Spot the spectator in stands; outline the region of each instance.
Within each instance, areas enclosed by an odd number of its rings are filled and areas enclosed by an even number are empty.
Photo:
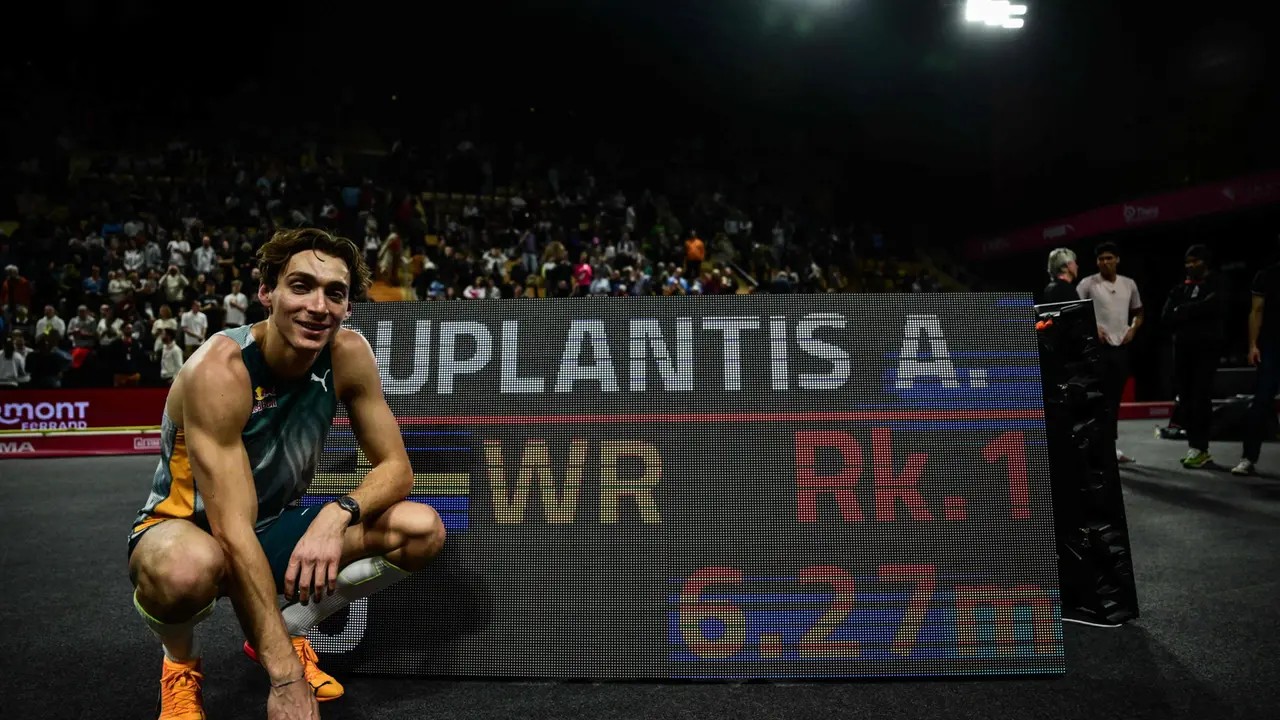
[[[47,334],[41,334],[36,338],[34,350],[26,356],[26,367],[33,388],[50,389],[61,387],[62,374],[70,365],[70,357],[63,351],[59,350],[58,345],[61,335],[54,331]]]
[[[198,284],[202,289],[197,298],[202,312],[204,312],[212,327],[218,328],[222,326],[223,320],[221,306],[224,295],[218,292],[215,282],[210,275],[198,278]]]
[[[233,277],[236,263],[236,251],[233,245],[232,237],[234,237],[234,233],[230,236],[224,237],[220,239],[216,246],[217,256],[217,269],[215,273],[219,274],[222,278]]]
[[[95,329],[98,338],[99,346],[104,347],[108,346],[119,340],[124,324],[123,319],[116,317],[111,305],[103,304],[99,310],[99,318]]]
[[[1275,398],[1280,388],[1280,264],[1272,264],[1256,274],[1252,287],[1252,304],[1249,320],[1249,364],[1256,368],[1255,389],[1250,406],[1241,461],[1232,469],[1233,474],[1242,476],[1255,474],[1262,443],[1273,426],[1276,417]],[[1265,310],[1268,302],[1272,305],[1272,310]]]
[[[77,316],[68,323],[67,327],[73,346],[77,350],[84,350],[83,356],[98,345],[97,321],[89,311],[87,305],[80,305],[77,309]],[[73,358],[77,355],[74,351]]]
[[[42,337],[54,332],[60,337],[65,335],[67,331],[67,327],[65,322],[61,318],[57,317],[55,308],[51,305],[46,305],[44,311],[44,316],[36,322],[35,330],[36,336]]]
[[[211,277],[218,264],[217,253],[212,244],[212,238],[208,235],[204,235],[201,240],[201,245],[195,249],[192,255],[192,269],[196,274]]]
[[[574,287],[573,296],[585,296],[589,294],[590,287],[592,282],[594,270],[589,263],[589,254],[584,250],[580,255],[579,263],[573,268]]]
[[[127,291],[133,287],[132,283],[128,280],[123,270],[119,271],[112,270],[108,271],[107,290],[107,296],[112,305],[118,306],[124,299]]]
[[[14,344],[16,352],[25,359],[32,349],[26,343],[26,338],[24,332],[18,328],[11,331],[10,336]]]
[[[107,367],[112,374],[114,387],[136,387],[141,380],[142,351],[133,336],[133,325],[125,324],[122,328],[120,340],[103,350]]]
[[[168,244],[169,259],[168,260],[170,266],[185,271],[188,266],[188,261],[191,254],[191,250],[190,243],[186,240],[185,235],[175,234]]]
[[[129,240],[123,254],[122,265],[126,278],[130,274],[143,271],[145,267],[145,259],[142,247],[145,242],[141,239]]]
[[[181,273],[178,265],[170,264],[167,272],[160,281],[160,286],[164,297],[164,301],[174,308],[182,307],[186,289],[190,283],[186,276]]]
[[[138,242],[143,255],[143,267],[150,271],[161,271],[164,267],[163,253],[161,247],[158,243],[151,241],[147,236],[139,236]]]
[[[161,348],[163,334],[166,330],[171,331],[176,335],[178,328],[178,321],[173,315],[169,305],[163,303],[159,308],[159,315],[152,323],[150,331],[151,336],[155,338],[153,350],[153,353],[158,354]]]
[[[6,337],[3,344],[3,350],[0,354],[0,388],[8,388],[15,389],[30,382],[30,378],[27,374],[24,355],[18,353],[12,337]]]
[[[1208,451],[1212,418],[1212,384],[1217,369],[1224,319],[1222,312],[1224,307],[1223,294],[1217,275],[1209,269],[1210,253],[1205,245],[1195,245],[1187,250],[1185,257],[1186,281],[1171,290],[1162,312],[1161,322],[1173,335],[1176,384],[1181,426],[1186,429],[1189,449],[1181,464],[1188,468],[1200,468],[1212,460]]]
[[[538,243],[536,233],[531,229],[526,229],[522,232],[520,243],[522,262],[527,274],[532,274],[537,273],[539,268],[538,257]]]
[[[705,260],[706,252],[705,244],[698,235],[696,230],[690,230],[690,237],[685,243],[685,262],[684,273],[685,277],[697,278],[701,270],[701,263]]]
[[[1080,296],[1075,288],[1074,283],[1079,273],[1076,254],[1068,248],[1058,248],[1049,253],[1047,269],[1051,279],[1044,291],[1042,302],[1047,303],[1075,302],[1080,300]]]
[[[6,267],[6,278],[0,286],[0,312],[6,317],[13,315],[18,307],[29,307],[32,302],[33,289],[29,280],[21,275],[17,266],[11,264]]]
[[[183,365],[184,360],[182,351],[175,341],[175,332],[171,329],[165,329],[159,339],[160,347],[160,378],[166,384],[171,384]]]
[[[244,325],[246,321],[246,315],[249,305],[248,297],[241,291],[242,284],[240,280],[231,280],[231,291],[223,298],[224,328],[232,328]]]
[[[18,333],[26,337],[34,337],[35,325],[35,321],[31,318],[28,306],[24,305],[18,305],[10,322],[7,329],[11,332]]]
[[[1119,248],[1114,242],[1102,242],[1094,250],[1099,272],[1083,279],[1077,288],[1078,297],[1093,301],[1101,350],[1103,380],[1101,390],[1107,404],[1108,411],[1106,433],[1113,441],[1118,440],[1118,417],[1122,396],[1130,374],[1128,345],[1132,342],[1143,322],[1144,310],[1138,287],[1132,279],[1118,274],[1117,270],[1120,259]],[[1117,461],[1123,463],[1134,462],[1117,446],[1115,452]]]
[[[208,322],[207,317],[201,309],[200,301],[196,299],[191,302],[190,309],[180,316],[180,325],[183,331],[185,352],[185,357],[190,357],[206,339],[208,328]]]
[[[484,274],[490,278],[499,279],[505,275],[505,267],[507,259],[503,253],[501,248],[495,245],[489,249],[489,252],[484,256],[482,265]]]
[[[105,296],[107,288],[106,282],[101,276],[101,270],[96,264],[91,269],[89,278],[84,279],[82,283],[84,296],[83,299],[86,303],[94,305],[100,304],[103,300]]]

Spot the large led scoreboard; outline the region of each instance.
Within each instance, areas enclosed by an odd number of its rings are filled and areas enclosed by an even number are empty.
[[[1056,673],[1064,669],[1043,408],[1032,302],[1028,296],[966,295],[817,295],[360,304],[349,326],[362,332],[377,354],[384,386],[415,468],[414,500],[435,506],[450,531],[444,551],[430,568],[322,623],[310,636],[330,669],[423,675],[594,678],[791,678]],[[344,418],[337,419],[308,502],[321,502],[355,486],[369,469]]]

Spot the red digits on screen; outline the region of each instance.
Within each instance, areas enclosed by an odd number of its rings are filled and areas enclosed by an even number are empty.
[[[696,656],[706,659],[726,659],[740,652],[745,644],[746,619],[743,611],[729,600],[702,600],[702,593],[708,586],[716,584],[742,584],[743,572],[737,569],[722,567],[707,567],[696,571],[686,582],[681,592],[679,602],[679,628],[685,643]],[[707,639],[700,624],[705,618],[719,621],[724,627],[723,633],[716,639]]]
[[[796,433],[797,503],[797,518],[799,522],[812,523],[817,521],[817,496],[821,493],[834,493],[844,522],[862,522],[862,513],[855,494],[856,483],[862,470],[862,452],[857,440],[847,433],[835,431],[801,431]],[[842,454],[843,467],[835,475],[816,475],[816,454],[819,447],[834,448]]]
[[[1017,652],[1018,641],[1019,608],[1027,608],[1034,653],[1051,655],[1062,651],[1054,620],[1054,603],[1038,584],[1024,584],[1011,587],[999,585],[959,586],[955,588],[955,643],[959,657],[974,657],[986,643],[977,629],[983,608],[989,609],[997,652],[1005,656]],[[742,594],[743,571],[725,567],[707,567],[694,572],[685,583],[679,597],[678,622],[683,643],[700,659],[729,659],[742,652],[748,643],[746,615],[741,606],[727,599],[704,599],[703,594],[711,585],[729,585]],[[832,640],[830,636],[848,622],[856,607],[855,580],[847,569],[825,565],[804,568],[799,574],[800,585],[829,585],[835,594],[816,622],[801,636],[793,649],[801,659],[844,659],[861,657],[864,649],[858,640]],[[937,591],[936,567],[931,564],[882,564],[877,571],[878,582],[908,584],[911,588],[901,620],[887,650],[897,658],[908,658],[915,652]],[[783,658],[785,630],[793,624],[782,618],[778,627],[758,627],[759,658],[763,660]],[[724,628],[714,639],[707,637],[715,631],[701,626],[704,620],[718,621]],[[751,603],[749,591],[741,602]],[[773,603],[766,594],[759,601]],[[880,621],[863,619],[866,624]]]
[[[891,649],[892,653],[900,657],[909,657],[915,647],[936,588],[935,569],[934,565],[882,565],[879,569],[879,579],[884,582],[913,583],[914,587],[902,623],[895,634]]]
[[[802,658],[855,658],[859,656],[859,646],[857,640],[833,641],[828,639],[832,632],[843,624],[854,608],[855,598],[855,586],[853,578],[842,568],[831,566],[806,567],[800,574],[800,583],[805,584],[828,584],[835,590],[835,598],[826,611],[800,640],[797,649]]]
[[[989,462],[994,462],[1001,458],[1007,458],[1007,464],[1011,509],[1011,517],[1015,519],[1027,519],[1031,517],[1026,463],[1025,440],[1022,432],[1012,431],[1003,434],[991,441],[983,450],[983,456]]]
[[[876,519],[883,522],[895,521],[896,503],[900,498],[909,510],[913,521],[929,521],[933,519],[924,500],[916,487],[929,456],[925,453],[911,453],[907,458],[899,475],[895,476],[893,472],[893,452],[890,428],[876,428],[872,430],[873,442],[873,462],[875,485]]]

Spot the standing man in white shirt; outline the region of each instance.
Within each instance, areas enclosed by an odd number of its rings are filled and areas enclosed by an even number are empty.
[[[211,277],[218,264],[218,260],[216,250],[212,245],[212,241],[210,235],[203,235],[200,247],[196,248],[192,256],[192,263],[196,273]]]
[[[231,292],[224,297],[223,305],[224,311],[224,322],[225,328],[232,328],[239,327],[245,324],[247,311],[249,303],[247,296],[241,290],[241,281],[237,279],[231,282]]]
[[[206,339],[208,327],[207,317],[201,310],[199,300],[193,300],[189,311],[182,314],[180,320],[180,324],[182,328],[184,337],[184,345],[186,349],[186,357],[190,357]]]
[[[1118,440],[1118,414],[1122,395],[1130,373],[1129,346],[1144,321],[1144,310],[1137,285],[1132,279],[1116,273],[1120,258],[1118,246],[1111,242],[1102,242],[1094,250],[1099,272],[1083,279],[1076,289],[1081,300],[1092,300],[1096,318],[1098,335],[1101,345],[1102,390],[1108,410],[1106,433],[1110,433],[1113,440]],[[1117,462],[1125,463],[1134,461],[1117,446],[1115,450]]]
[[[51,332],[57,332],[60,337],[66,337],[67,333],[66,323],[61,318],[57,317],[55,309],[52,305],[46,305],[43,316],[35,323],[35,336],[38,337],[49,334]]]
[[[175,238],[168,243],[169,259],[170,265],[185,271],[188,265],[188,260],[191,253],[191,247],[188,241],[183,236],[175,234]]]
[[[173,329],[165,329],[161,338],[160,365],[160,377],[166,385],[171,384],[184,363],[183,352],[175,341],[175,335]]]

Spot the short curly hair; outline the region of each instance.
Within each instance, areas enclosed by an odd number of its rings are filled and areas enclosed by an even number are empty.
[[[274,289],[281,272],[295,254],[308,250],[324,252],[345,261],[349,270],[349,297],[354,300],[363,298],[372,281],[371,273],[363,254],[352,241],[317,228],[281,229],[257,251],[257,257],[261,280],[269,289]]]

